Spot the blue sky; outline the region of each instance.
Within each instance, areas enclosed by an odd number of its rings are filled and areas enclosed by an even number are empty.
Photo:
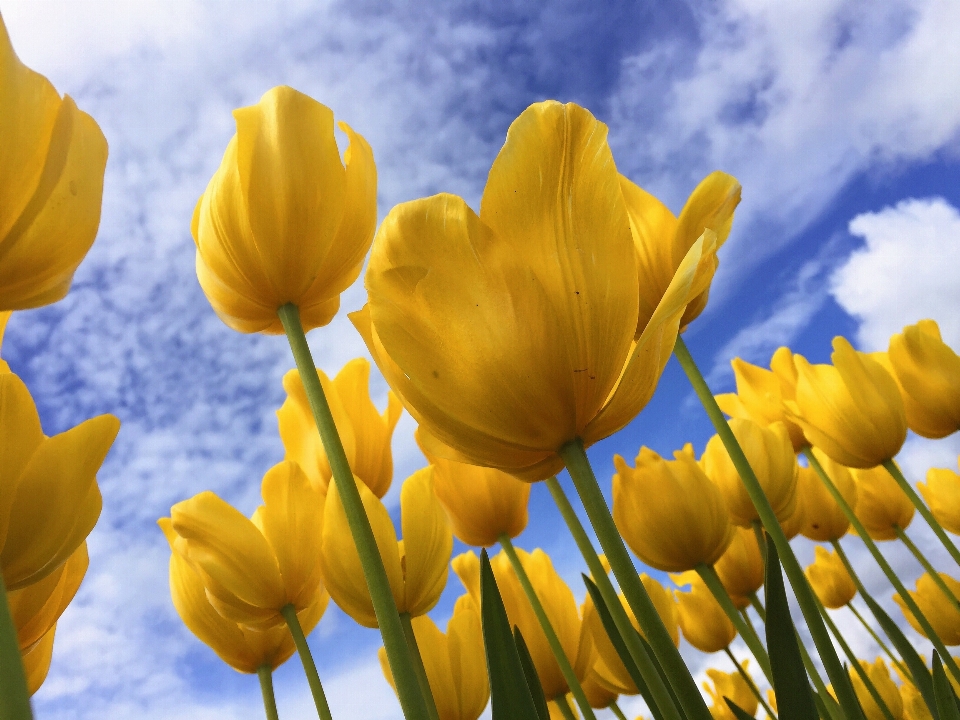
[[[377,2],[125,0],[0,0],[0,8],[19,55],[97,119],[111,144],[100,234],[67,299],[50,308],[15,314],[7,331],[3,355],[30,386],[49,435],[96,413],[113,412],[124,421],[120,436],[100,475],[105,510],[90,540],[91,566],[81,592],[59,625],[51,674],[35,700],[39,718],[261,718],[257,681],[226,668],[182,627],[170,604],[166,578],[168,549],[154,522],[179,500],[210,488],[249,513],[256,506],[260,477],[282,454],[274,413],[284,398],[279,378],[293,365],[283,338],[240,336],[214,317],[196,282],[189,216],[233,132],[232,108],[253,103],[272,85],[287,83],[327,104],[371,142],[378,161],[380,217],[395,203],[441,191],[461,193],[475,208],[489,167],[513,118],[529,103],[547,98],[583,103],[608,124],[618,168],[678,210],[699,179],[716,168],[738,176],[743,197],[708,308],[686,339],[717,391],[732,389],[729,361],[735,354],[762,364],[783,343],[817,362],[827,360],[832,336],[844,333],[864,349],[884,348],[888,335],[925,316],[939,320],[949,343],[960,349],[960,182],[960,47],[952,40],[960,23],[960,8],[949,0],[877,1],[866,14],[861,3],[836,0],[728,1],[713,3],[438,2],[394,5]],[[336,717],[398,718],[399,710],[375,660],[377,637],[331,607],[311,639]],[[652,403],[630,427],[591,451],[597,474],[608,485],[614,452],[632,459],[642,443],[666,454],[691,440],[700,452],[711,432],[677,367],[671,362]],[[544,487],[533,488],[530,526],[517,545],[547,549],[571,584],[582,570]],[[309,338],[319,364],[331,373],[366,350],[343,314]],[[932,465],[954,466],[960,442],[909,439],[901,460],[915,479]],[[282,717],[313,713],[301,670],[295,660],[277,672]],[[425,462],[412,441],[413,422],[405,415],[395,436],[396,483]],[[343,295],[344,310],[360,308],[364,294],[359,283]],[[459,589],[454,581],[434,615],[442,621]],[[871,658],[876,649],[851,627],[854,647]],[[888,553],[911,579],[920,572],[890,547]],[[918,526],[910,530],[937,560],[944,558]],[[867,581],[883,595],[890,593],[866,561]],[[697,671],[721,662],[687,653]],[[373,390],[382,407],[387,389],[378,376]],[[813,557],[810,543],[796,542],[803,559]]]

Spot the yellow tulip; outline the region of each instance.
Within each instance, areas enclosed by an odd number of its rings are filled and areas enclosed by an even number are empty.
[[[614,461],[617,472],[613,478],[613,516],[623,538],[633,551],[643,562],[657,569],[672,572],[680,572],[694,568],[701,563],[712,564],[722,555],[732,538],[734,529],[729,520],[729,512],[717,487],[705,474],[694,458],[692,448],[689,444],[684,450],[675,452],[675,460],[669,462],[645,446],[636,457],[636,469],[629,467],[623,458],[616,454]]]
[[[798,468],[794,451],[785,424],[778,422],[763,426],[749,419],[732,418],[729,424],[777,517],[782,522],[793,514],[796,494]],[[736,469],[719,436],[715,434],[708,442],[700,462],[705,473],[719,488],[730,512],[731,523],[748,528],[759,516]]]
[[[2,18],[0,18],[0,310],[35,308],[60,300],[67,294],[74,273],[94,241],[99,226],[104,173],[107,157],[107,142],[94,119],[78,109],[70,96],[62,97],[45,77],[24,66],[16,56]]]
[[[722,556],[713,565],[724,587],[738,608],[742,609],[750,605],[750,596],[762,587],[765,573],[763,557],[752,528],[737,527],[729,546]]]
[[[608,689],[602,680],[598,672],[599,656],[595,654],[594,659],[594,663],[588,670],[586,675],[581,682],[581,686],[588,701],[591,707],[598,709],[606,708],[616,701],[619,695],[617,692]]]
[[[960,612],[951,600],[949,600],[928,573],[924,573],[916,582],[916,591],[908,591],[922,613],[927,619],[941,641],[946,645],[960,645]],[[925,632],[898,594],[893,599],[897,602],[906,618],[918,633],[927,637]],[[960,583],[944,573],[939,574],[954,596],[960,595]]]
[[[0,311],[0,346],[2,346],[3,339],[7,323],[12,313],[11,311]],[[0,373],[10,372],[9,365],[2,359],[0,359]],[[2,19],[0,19],[0,24],[2,24]]]
[[[21,655],[25,671],[28,691],[31,696],[37,692],[45,680],[51,663],[56,624],[35,643],[24,651]]]
[[[43,434],[35,405],[25,385],[14,373],[0,373],[0,522],[0,564],[7,590],[16,590],[42,579],[56,570],[75,552],[96,524],[102,505],[96,475],[119,430],[119,421],[113,415],[100,415],[51,438]]]
[[[633,239],[637,250],[640,284],[640,305],[637,335],[646,326],[686,254],[707,228],[716,234],[718,248],[726,241],[731,228],[735,209],[741,199],[741,187],[738,181],[730,175],[716,171],[703,179],[687,200],[679,216],[675,216],[661,201],[621,175],[621,187],[627,207]],[[690,301],[681,321],[681,329],[697,318],[706,306],[709,287]]]
[[[298,613],[317,603],[324,593],[319,558],[324,499],[296,463],[284,461],[271,468],[262,479],[261,492],[264,501],[250,520],[212,492],[206,491],[173,506],[170,518],[161,520],[161,527],[177,535],[172,542],[175,552],[187,562],[201,579],[210,601],[220,614],[238,624],[261,630],[285,623],[281,610],[291,604]]]
[[[906,437],[907,425],[903,401],[896,381],[879,361],[867,354],[856,351],[845,338],[836,337],[833,342],[832,365],[812,365],[799,355],[794,358],[798,376],[795,402],[785,401],[787,416],[801,427],[809,441],[838,463],[853,468],[872,468],[894,457],[899,451]]]
[[[490,691],[483,649],[483,640],[479,610],[472,597],[466,594],[457,600],[445,633],[441,632],[434,622],[426,615],[413,618],[412,625],[424,667],[440,720],[477,720],[489,701]],[[381,647],[378,654],[383,674],[392,687],[396,690],[385,649]]]
[[[731,621],[698,574],[694,571],[688,571],[679,575],[672,575],[673,582],[681,587],[690,585],[690,592],[674,590],[673,594],[677,602],[679,626],[685,639],[694,647],[704,653],[713,653],[724,649],[733,641],[737,633]]]
[[[903,708],[903,720],[935,720],[922,695],[917,688],[912,682],[905,682],[898,687]]]
[[[904,328],[903,333],[891,336],[887,355],[895,378],[900,386],[903,396],[908,426],[919,435],[930,438],[942,438],[960,429],[960,357],[950,347],[943,343],[937,322],[928,319]]]
[[[791,350],[782,346],[773,354],[770,370],[748,363],[739,358],[731,360],[738,392],[718,395],[716,400],[723,412],[732,417],[748,419],[767,427],[775,422],[784,422],[795,451],[798,452],[809,444],[804,436],[801,428],[785,416],[783,400],[795,400],[796,375]]]
[[[804,509],[804,520],[801,532],[805,537],[818,542],[830,542],[840,539],[849,529],[849,521],[813,468],[804,466],[800,471],[798,482],[798,497]],[[851,508],[856,509],[858,501],[857,485],[849,469],[833,461],[818,448],[813,448],[813,452],[828,476]]]
[[[358,489],[378,547],[398,610],[416,617],[423,615],[435,606],[445,586],[453,543],[452,531],[433,492],[433,469],[429,467],[414,472],[402,485],[400,502],[403,539],[398,540],[395,528],[384,505],[364,484],[357,481]],[[326,585],[335,603],[363,627],[378,627],[377,620],[357,549],[352,537],[336,483],[331,483],[323,510],[323,530],[319,557]]]
[[[737,671],[728,673],[711,668],[706,671],[713,685],[705,683],[703,685],[713,702],[710,708],[711,715],[716,720],[737,720],[723,698],[727,697],[750,716],[754,716],[759,705],[758,700],[744,678]],[[745,659],[741,665],[746,673],[749,661]]]
[[[779,522],[781,528],[788,540],[792,540],[795,537],[800,534],[805,522],[805,508],[804,499],[800,494],[795,494],[795,498],[793,510],[786,518]]]
[[[255,673],[265,665],[275,669],[289,658],[295,650],[294,641],[286,625],[278,625],[260,630],[241,625],[223,616],[213,604],[213,597],[205,587],[205,581],[190,562],[180,553],[184,546],[174,529],[170,518],[163,518],[158,522],[171,547],[169,574],[170,589],[174,606],[185,625],[226,663],[241,673]],[[319,592],[311,603],[296,613],[305,635],[309,634],[321,619],[330,597],[324,592]]]
[[[960,475],[948,469],[930,468],[927,473],[926,483],[918,483],[918,487],[936,520],[947,530],[956,534],[960,534]]]
[[[827,608],[838,609],[847,605],[856,594],[857,589],[853,580],[837,553],[818,545],[815,549],[815,561],[805,569],[805,574],[811,586],[822,604]]]
[[[637,333],[640,286],[637,259],[619,176],[606,140],[607,128],[581,107],[549,101],[532,105],[515,120],[489,174],[478,217],[461,198],[446,193],[396,206],[385,218],[376,236],[365,280],[370,302],[351,318],[391,387],[399,394],[413,417],[456,456],[448,459],[505,470],[528,481],[544,480],[564,467],[558,449],[579,437],[588,446],[626,426],[648,402],[672,350],[686,305],[709,285],[715,264],[716,234],[707,230],[687,253],[650,321]]]
[[[565,720],[566,716],[559,706],[557,699],[552,699],[547,702],[548,713],[549,720]],[[565,698],[568,708],[572,711],[574,719],[579,719],[580,715],[579,710],[569,693]]]
[[[531,485],[499,470],[461,463],[433,455],[422,439],[426,432],[420,427],[416,433],[417,440],[433,467],[434,491],[451,524],[454,536],[467,545],[489,547],[497,543],[501,533],[514,538],[524,530],[528,521],[528,504]],[[433,439],[429,445],[436,447],[437,440]]]
[[[900,692],[890,676],[888,668],[882,658],[877,658],[874,664],[864,660],[859,661],[871,681],[895,720],[901,720],[904,710]],[[858,673],[851,669],[849,673],[853,687],[867,720],[883,720],[886,716],[872,696]]]
[[[857,504],[854,513],[864,526],[871,538],[878,541],[897,539],[895,527],[905,530],[911,522],[915,512],[915,507],[887,470],[881,466],[866,470],[853,469],[852,474],[855,480],[857,489]]]
[[[217,315],[232,329],[242,332],[283,333],[277,310],[288,302],[297,305],[305,331],[328,324],[339,309],[339,295],[357,279],[376,227],[376,170],[370,145],[343,122],[337,124],[350,140],[342,163],[334,132],[333,111],[292,88],[280,86],[267,91],[257,105],[234,110],[237,132],[228,144],[221,164],[195,207],[191,229],[197,248],[196,268],[199,282]]]
[[[357,358],[347,363],[331,382],[319,367],[317,371],[329,404],[352,472],[381,499],[390,487],[393,475],[391,443],[394,430],[402,412],[402,405],[394,393],[389,392],[387,410],[381,415],[371,400],[369,393],[370,364],[365,358]],[[285,374],[282,382],[288,396],[277,413],[280,436],[285,448],[286,459],[297,462],[314,484],[325,493],[332,476],[332,471],[298,371],[294,369]]]

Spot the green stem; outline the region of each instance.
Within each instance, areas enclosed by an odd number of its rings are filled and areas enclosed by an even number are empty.
[[[279,720],[274,691],[272,676],[272,670],[270,665],[266,664],[257,669],[257,674],[259,679],[264,705],[265,713],[267,720]]]
[[[833,699],[829,692],[810,655],[796,630],[798,645],[803,663],[808,676],[813,684],[817,695],[816,700],[820,709],[823,720],[828,720],[823,716],[825,711],[830,715],[832,720],[846,720],[845,716],[839,717],[831,712],[832,707],[831,702]]]
[[[766,612],[764,607],[758,598],[757,593],[751,593],[749,597],[751,605],[757,613],[761,620],[761,621],[766,622]]]
[[[596,720],[595,715],[560,641],[528,575],[513,545],[510,536],[503,532],[498,539],[512,566],[543,631],[551,650],[563,676],[584,718],[588,720]]]
[[[428,706],[410,662],[402,626],[383,563],[328,404],[301,324],[298,307],[287,303],[277,311],[286,333],[331,468],[334,481],[342,502],[352,537],[358,552],[404,716],[408,720],[429,720]]]
[[[872,638],[885,653],[894,665],[898,668],[909,678],[910,674],[906,667],[892,652],[880,637],[867,622],[851,601],[846,607],[851,611]]]
[[[941,542],[956,563],[960,566],[960,551],[949,537],[915,490],[906,480],[899,468],[893,460],[888,460],[883,463],[883,467],[887,470],[908,497]]]
[[[899,539],[911,552],[944,595],[954,606],[956,609],[960,610],[960,601],[947,585],[938,571],[936,571],[913,541],[908,537],[903,529],[898,526],[893,527]]]
[[[846,500],[826,473],[813,452],[807,447],[803,451],[809,462],[849,521],[850,523],[907,607],[913,614],[927,636],[943,657],[949,671],[956,679],[960,680],[960,670],[933,629],[929,622],[880,551]],[[852,567],[840,549],[839,542],[834,541],[834,546],[849,571]],[[858,588],[862,591],[863,585],[858,583]]]
[[[554,698],[554,700],[565,720],[576,720],[576,716],[571,708],[565,694]]]
[[[708,718],[709,712],[695,682],[642,583],[623,542],[589,462],[581,440],[578,438],[561,446],[559,453],[565,464],[612,570],[628,603],[669,682],[673,688],[684,713],[690,718]]]
[[[321,720],[333,720],[331,715],[314,660],[293,605],[289,604],[280,609],[292,636],[303,666],[319,716]]]
[[[753,520],[751,523],[755,538],[759,548],[764,567],[766,566],[767,545],[762,523],[758,520]]]
[[[723,610],[734,625],[756,659],[768,682],[773,683],[770,667],[769,657],[758,634],[751,626],[747,624],[733,603],[713,567],[701,563],[695,569]]]
[[[10,613],[4,581],[0,574],[0,718],[12,720],[33,720],[25,672],[19,647],[17,632]]]
[[[623,712],[619,707],[616,701],[614,701],[608,706],[609,708],[617,718],[619,720],[627,720],[627,719]]]
[[[428,710],[432,720],[439,720],[439,715],[426,672],[413,627],[410,613],[400,613],[400,618],[409,652],[410,658],[419,683],[422,695],[427,699]]]
[[[681,716],[673,701],[670,691],[664,683],[660,673],[637,634],[600,560],[598,555],[579,518],[556,477],[551,477],[545,482],[583,557],[626,646],[631,657],[646,682],[654,703],[661,712],[666,720],[681,720]],[[703,709],[709,717],[709,712],[703,703]]]
[[[777,715],[768,704],[764,698],[759,688],[755,683],[749,674],[737,660],[728,646],[723,649],[724,651],[759,702],[772,720],[777,720]]]
[[[794,592],[824,666],[836,692],[839,704],[850,720],[862,720],[864,716],[860,708],[851,682],[840,661],[817,607],[816,598],[760,484],[705,380],[697,367],[682,338],[678,336],[674,349],[674,353],[704,407],[733,463],[758,513],[763,526],[774,542],[782,565]]]

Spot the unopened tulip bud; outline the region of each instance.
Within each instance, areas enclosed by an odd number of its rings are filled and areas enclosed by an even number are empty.
[[[761,588],[764,582],[765,571],[763,559],[754,531],[750,528],[737,527],[729,546],[720,559],[715,562],[714,568],[724,587],[738,608],[744,608],[750,605],[750,596]]]
[[[944,645],[960,645],[960,611],[952,601],[947,597],[929,574],[925,573],[917,580],[916,591],[908,591],[922,613],[926,618]],[[899,595],[895,595],[894,599],[900,607],[904,615],[917,632],[926,637],[926,633]],[[960,595],[960,582],[941,572],[940,576],[955,597]]]
[[[704,653],[712,653],[725,649],[737,635],[735,627],[709,589],[695,571],[688,571],[679,575],[671,576],[675,584],[681,587],[689,585],[691,589],[687,592],[674,590],[673,594],[677,602],[679,626],[685,639],[694,647]]]
[[[846,516],[814,469],[810,467],[805,467],[800,470],[798,485],[798,496],[804,508],[804,520],[801,532],[805,537],[818,542],[830,542],[840,539],[849,530],[849,521]],[[818,448],[813,448],[813,452],[827,475],[850,507],[855,509],[858,501],[857,485],[849,469],[833,461]]]
[[[893,682],[888,669],[882,658],[878,658],[873,664],[863,660],[858,661],[862,667],[895,720],[900,720],[903,716],[903,703],[897,685]],[[858,673],[851,669],[849,673],[850,679],[867,720],[884,720],[887,716],[876,702]]]
[[[706,671],[713,684],[704,683],[704,687],[713,702],[710,710],[712,717],[716,720],[737,720],[735,716],[723,698],[728,698],[751,716],[755,715],[759,704],[758,700],[742,675],[736,671],[729,673],[710,668]],[[741,664],[746,673],[748,660],[744,660]]]
[[[836,609],[843,607],[849,603],[856,594],[857,588],[841,559],[837,553],[818,545],[815,549],[815,561],[805,571],[806,577],[821,603],[827,608]]]
[[[881,466],[866,470],[852,469],[857,488],[857,504],[855,510],[856,516],[864,526],[871,538],[878,541],[897,539],[896,527],[904,531],[911,522],[915,512],[915,507],[887,470]]]
[[[918,488],[929,506],[934,518],[947,530],[956,534],[960,534],[960,475],[949,469],[930,468],[927,473],[926,483],[919,483]]]

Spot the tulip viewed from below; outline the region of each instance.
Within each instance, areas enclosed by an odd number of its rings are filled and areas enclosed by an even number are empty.
[[[679,575],[672,576],[674,583],[681,587],[690,585],[690,591],[674,590],[673,594],[676,600],[679,625],[685,639],[694,647],[704,653],[713,653],[727,648],[736,636],[736,629],[704,582],[695,571],[688,571]]]
[[[815,561],[805,569],[805,573],[820,602],[826,607],[832,609],[838,609],[847,605],[856,595],[857,589],[855,584],[838,554],[818,545],[815,549]]]
[[[897,529],[906,530],[913,518],[916,509],[887,470],[881,466],[866,470],[852,470],[857,489],[857,502],[855,513],[873,540],[891,540],[897,538]]]
[[[926,483],[918,483],[918,488],[929,506],[931,512],[938,523],[947,530],[955,534],[960,534],[960,475],[949,469],[932,468],[927,472]]]
[[[908,591],[922,613],[930,623],[939,639],[947,646],[960,645],[960,611],[952,601],[948,599],[929,574],[925,572],[917,581],[915,591]],[[907,619],[917,632],[927,637],[927,633],[917,621],[898,594],[894,598]],[[940,576],[954,596],[960,596],[960,582],[941,572]]]
[[[812,467],[804,467],[800,469],[798,480],[798,496],[804,508],[804,517],[801,532],[805,537],[818,542],[831,542],[840,539],[849,529],[850,521]],[[850,507],[856,511],[858,500],[857,485],[849,469],[833,461],[818,448],[813,448],[813,452],[826,473]]]
[[[737,671],[729,673],[710,668],[706,672],[712,684],[704,683],[704,687],[713,701],[709,711],[715,720],[737,720],[723,698],[729,698],[739,707],[752,717],[756,713],[759,703],[758,699],[744,677]],[[746,674],[748,661],[744,660],[740,665]]]
[[[67,294],[74,273],[95,239],[100,219],[104,172],[108,153],[107,143],[97,123],[67,96],[62,97],[45,77],[24,66],[15,53],[3,21],[0,16],[0,311],[33,308],[56,302]]]
[[[860,659],[860,664],[867,674],[872,683],[895,720],[900,720],[903,716],[903,703],[897,685],[893,682],[886,664],[882,658],[878,658],[872,663]],[[851,669],[850,677],[859,700],[866,716],[867,720],[886,720],[886,716],[868,690],[860,675]]]
[[[765,572],[763,558],[754,531],[750,528],[737,527],[729,545],[724,553],[714,564],[714,569],[727,592],[737,607],[741,609],[750,605],[750,597],[763,586]]]

